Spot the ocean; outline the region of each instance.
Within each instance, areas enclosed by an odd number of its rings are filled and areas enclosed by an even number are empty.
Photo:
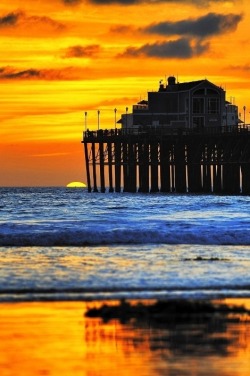
[[[88,193],[86,189],[68,188],[0,188],[0,302],[64,301],[121,299],[198,298],[250,297],[250,227],[249,212],[250,196],[235,196],[174,194]]]

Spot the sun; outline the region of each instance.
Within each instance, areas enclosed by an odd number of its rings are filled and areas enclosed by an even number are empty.
[[[68,183],[66,187],[69,188],[85,188],[86,186],[87,185],[82,182],[76,181],[74,182]]]

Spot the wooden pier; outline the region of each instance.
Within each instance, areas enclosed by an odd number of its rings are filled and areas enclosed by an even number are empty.
[[[209,193],[237,195],[241,194],[250,195],[250,132],[247,127],[230,129],[222,128],[197,130],[189,129],[170,129],[162,128],[132,129],[120,129],[89,131],[84,132],[83,140],[86,166],[87,183],[89,192],[144,192]]]

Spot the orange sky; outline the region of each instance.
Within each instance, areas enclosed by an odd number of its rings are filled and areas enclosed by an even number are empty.
[[[0,39],[1,43],[0,58],[1,109],[0,146],[0,186],[64,186],[71,181],[85,181],[83,153],[81,142],[84,125],[84,112],[88,111],[88,128],[97,128],[97,110],[101,110],[100,125],[104,128],[111,128],[114,124],[114,107],[118,110],[117,117],[135,102],[147,98],[147,90],[157,90],[159,81],[170,75],[177,75],[180,82],[205,78],[226,89],[228,100],[233,99],[239,107],[239,113],[246,106],[246,121],[250,123],[250,55],[249,44],[250,6],[247,0],[77,0],[25,0],[2,0],[0,11]]]

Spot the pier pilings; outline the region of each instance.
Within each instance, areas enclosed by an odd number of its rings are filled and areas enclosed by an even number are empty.
[[[236,195],[241,194],[250,195],[250,132],[246,129],[235,129],[231,131],[220,129],[213,132],[206,130],[199,131],[187,130],[168,131],[154,128],[142,131],[128,130],[85,131],[83,139],[87,182],[89,192],[132,192],[153,193],[157,192],[198,193],[208,193]]]

